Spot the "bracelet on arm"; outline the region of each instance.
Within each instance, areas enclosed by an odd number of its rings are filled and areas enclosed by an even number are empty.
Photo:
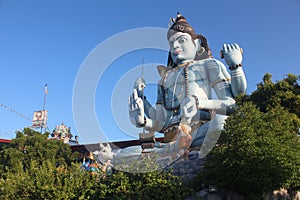
[[[197,96],[196,95],[192,95],[192,96],[195,100],[197,109],[199,109],[199,100]]]
[[[137,125],[138,128],[142,128],[145,127],[146,123],[146,117],[144,117],[144,123],[142,124]]]
[[[238,67],[242,67],[242,64],[237,64],[239,65],[234,65],[229,67],[229,71],[230,69],[231,71],[237,69]]]
[[[185,117],[181,117],[180,124],[188,124],[187,118]]]

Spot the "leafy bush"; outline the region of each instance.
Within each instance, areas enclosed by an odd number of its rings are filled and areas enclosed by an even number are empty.
[[[154,160],[143,159],[122,166],[124,170],[133,171],[137,167],[144,168],[146,173],[133,173],[117,171],[111,176],[105,175],[100,172],[97,174],[80,169],[80,164],[73,162],[76,155],[73,155],[68,145],[64,144],[60,141],[51,141],[47,140],[47,134],[41,134],[30,129],[24,129],[24,132],[18,132],[16,139],[12,140],[11,144],[3,149],[0,153],[0,160],[1,166],[0,175],[0,199],[74,199],[146,199],[182,199],[189,194],[190,190],[182,186],[180,178],[172,175],[169,172],[157,170]]]
[[[217,184],[221,187],[227,188],[241,193],[245,195],[250,199],[257,199],[264,194],[283,187],[288,188],[296,188],[300,186],[299,176],[300,168],[300,143],[296,133],[300,124],[295,124],[294,115],[279,107],[273,109],[266,113],[260,112],[252,103],[245,103],[231,116],[226,120],[225,129],[219,139],[217,146],[213,149],[208,157],[202,177],[204,181],[209,184]]]
[[[234,114],[227,119],[224,129],[215,148],[213,149],[208,157],[204,172],[200,176],[199,180],[203,180],[208,184],[215,184],[242,193],[247,196],[247,199],[259,199],[264,194],[283,187],[292,192],[300,189],[300,150],[299,137],[297,137],[298,129],[300,126],[300,87],[298,83],[299,77],[289,73],[286,78],[273,84],[271,74],[267,73],[263,78],[263,82],[259,83],[256,91],[249,95],[240,96],[236,99],[239,107]]]

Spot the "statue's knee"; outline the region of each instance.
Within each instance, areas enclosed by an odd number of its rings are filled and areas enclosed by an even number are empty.
[[[212,126],[213,124],[214,129],[221,130],[223,129],[225,122],[228,117],[229,116],[223,115],[216,115],[216,116],[213,120]]]

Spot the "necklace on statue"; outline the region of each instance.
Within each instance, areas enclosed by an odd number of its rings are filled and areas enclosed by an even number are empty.
[[[188,85],[189,81],[188,76],[188,71],[190,66],[193,61],[189,61],[178,66],[177,67],[167,71],[163,79],[163,84],[161,85],[162,97],[162,101],[164,106],[166,110],[174,111],[176,113],[179,111],[180,107],[179,100],[180,98],[188,96],[189,94]],[[177,76],[176,77],[174,86],[172,94],[172,98],[168,98],[170,94],[169,95],[169,90],[170,89],[166,88],[167,78],[168,77],[170,72],[177,72]],[[179,91],[179,95],[178,93],[175,97],[178,81],[178,77],[182,74],[181,73],[183,69],[184,81],[184,85],[182,85]],[[172,102],[172,104],[171,106],[167,104],[166,100],[167,98],[168,102]],[[177,105],[174,105],[174,104],[177,99]],[[185,90],[185,96],[183,94],[184,88]]]

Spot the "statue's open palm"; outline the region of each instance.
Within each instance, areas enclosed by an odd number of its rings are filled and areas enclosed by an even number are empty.
[[[226,64],[230,67],[231,66],[238,65],[242,63],[242,52],[243,54],[242,48],[240,48],[238,44],[234,43],[235,44],[224,44],[223,47],[222,53],[221,57],[225,59]]]
[[[136,89],[134,89],[133,95],[129,96],[129,103],[128,101],[129,107],[129,114],[131,123],[137,126],[141,126],[144,125],[144,104],[142,98],[138,97],[138,93]]]

